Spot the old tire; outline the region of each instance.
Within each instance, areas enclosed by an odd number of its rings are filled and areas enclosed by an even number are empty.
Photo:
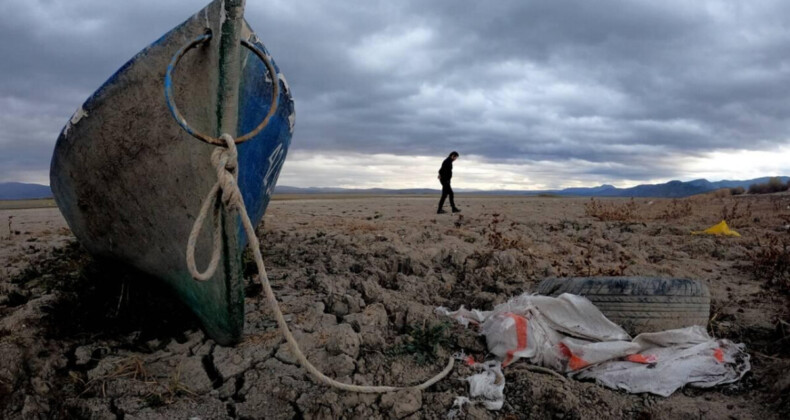
[[[696,325],[707,326],[710,310],[710,295],[707,287],[698,281],[687,279],[644,277],[578,277],[576,278],[549,278],[540,283],[536,291],[540,295],[558,296],[563,293],[570,293],[586,297],[610,320],[622,326],[629,334],[634,335],[644,332],[654,332]]]

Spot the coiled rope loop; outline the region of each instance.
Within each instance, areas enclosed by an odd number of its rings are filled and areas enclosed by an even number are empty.
[[[227,206],[238,209],[248,240],[249,245],[253,252],[261,283],[269,305],[274,313],[279,328],[299,363],[320,383],[342,390],[363,393],[383,393],[404,390],[424,390],[449,374],[455,362],[451,356],[443,371],[432,378],[420,384],[407,387],[383,386],[364,386],[343,383],[328,377],[308,361],[292,334],[282,313],[269,281],[260,250],[260,245],[253,226],[246,211],[237,182],[238,175],[236,146],[233,138],[225,133],[219,138],[226,142],[227,149],[218,148],[213,152],[211,160],[217,171],[217,181],[204,200],[188,240],[186,256],[190,274],[198,281],[206,281],[214,275],[220,258],[221,246],[220,198],[219,191],[222,190],[221,201]],[[200,274],[195,265],[194,256],[196,241],[209,210],[213,205],[214,232],[212,257],[207,270]]]

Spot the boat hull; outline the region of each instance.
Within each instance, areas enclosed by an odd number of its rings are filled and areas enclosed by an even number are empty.
[[[241,253],[247,241],[237,213],[223,209],[223,256],[216,273],[208,282],[197,282],[191,278],[185,260],[187,239],[203,199],[216,181],[216,173],[209,158],[215,146],[197,140],[184,131],[171,116],[165,101],[163,82],[168,63],[180,47],[209,30],[217,35],[222,19],[222,1],[215,1],[133,57],[84,103],[65,126],[58,139],[51,164],[51,185],[57,203],[74,234],[91,253],[121,261],[163,280],[197,315],[209,336],[222,344],[231,344],[240,338],[244,322],[244,288]],[[265,66],[255,54],[244,49],[240,57],[237,134],[246,133],[256,126],[266,114],[272,101],[272,83],[280,83],[279,107],[267,126],[253,138],[239,145],[239,184],[248,213],[254,225],[259,223],[267,207],[290,144],[294,120],[294,109],[288,86],[275,63],[276,75],[268,75]],[[193,49],[182,59],[174,73],[173,92],[181,112],[193,128],[213,136],[219,136],[217,77],[218,49],[216,43]],[[200,269],[210,260],[211,243],[210,233],[204,233],[197,243],[196,260]],[[269,55],[245,21],[240,35]]]

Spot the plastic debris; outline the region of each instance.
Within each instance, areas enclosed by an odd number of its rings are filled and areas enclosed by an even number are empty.
[[[691,234],[693,235],[704,234],[721,236],[719,235],[739,237],[742,236],[737,232],[730,229],[726,222],[727,221],[722,220],[721,222],[709,228],[702,231],[692,231]]]
[[[736,344],[728,340],[711,338],[703,327],[697,326],[652,333],[643,333],[632,339],[621,327],[607,319],[588,299],[576,295],[562,294],[558,298],[525,294],[516,297],[488,312],[466,310],[450,311],[445,308],[437,308],[437,313],[449,316],[464,324],[480,324],[480,334],[485,335],[489,352],[501,359],[503,368],[523,357],[534,364],[546,367],[579,379],[592,379],[605,386],[633,393],[647,392],[667,397],[682,386],[706,388],[737,381],[750,369],[749,355],[745,353],[743,344]]]
[[[457,359],[463,360],[467,360],[467,365],[475,369],[480,369],[481,371],[464,379],[469,383],[469,397],[459,396],[455,398],[453,405],[447,415],[447,419],[454,419],[463,414],[464,406],[469,405],[481,404],[487,409],[493,411],[500,410],[504,404],[504,397],[505,379],[502,369],[501,361],[489,361],[481,363],[477,363],[473,361],[475,359],[461,356]]]
[[[489,410],[497,410],[501,409],[504,403],[504,395],[505,379],[500,361],[490,361],[482,363],[476,363],[471,367],[482,369],[482,371],[467,378],[466,379],[469,384],[470,394],[474,401],[480,401]]]

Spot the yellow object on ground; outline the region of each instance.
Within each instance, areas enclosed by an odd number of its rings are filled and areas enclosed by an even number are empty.
[[[737,232],[730,229],[726,222],[727,221],[722,220],[721,222],[703,231],[693,231],[690,233],[696,234],[722,235],[740,237],[741,235]]]

